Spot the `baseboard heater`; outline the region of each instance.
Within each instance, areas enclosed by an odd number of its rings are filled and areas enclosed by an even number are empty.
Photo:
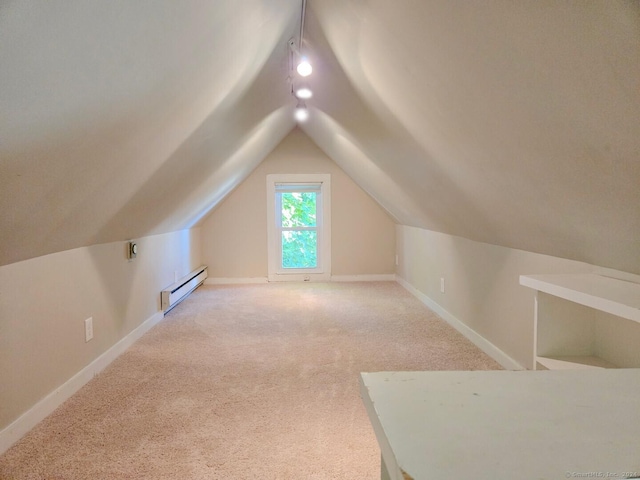
[[[208,275],[207,270],[207,266],[202,266],[177,281],[177,282],[165,288],[161,293],[161,307],[165,314],[174,307],[199,286],[204,282]]]

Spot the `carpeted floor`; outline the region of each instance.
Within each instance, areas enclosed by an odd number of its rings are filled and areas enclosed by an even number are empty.
[[[362,371],[409,370],[461,370],[500,369],[499,365],[427,309],[394,281],[374,283],[299,283],[201,287],[113,363],[0,458],[0,479],[337,479],[380,479],[379,448],[359,395],[358,373]]]

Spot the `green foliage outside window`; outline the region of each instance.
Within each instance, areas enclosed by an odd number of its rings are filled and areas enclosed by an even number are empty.
[[[282,233],[282,264],[283,268],[317,268],[317,255],[316,251],[317,241],[317,235],[315,231],[286,231]]]
[[[313,230],[283,230],[282,235],[282,268],[317,268],[317,232]],[[300,227],[316,227],[316,192],[290,192],[282,194],[282,224],[283,228]]]
[[[291,192],[289,193],[282,193],[282,227],[311,227],[316,226],[316,192]]]

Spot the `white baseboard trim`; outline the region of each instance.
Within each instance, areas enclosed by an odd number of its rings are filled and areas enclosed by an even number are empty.
[[[134,343],[138,339],[165,317],[161,311],[154,314],[126,336],[119,341],[63,384],[50,393],[0,432],[0,454],[3,453],[80,389]]]
[[[387,281],[396,281],[396,274],[370,274],[368,275],[334,275],[331,277],[331,281],[336,282],[364,282]]]
[[[280,274],[276,273],[274,274],[269,274],[268,279],[268,283],[283,282],[310,282],[314,283],[321,282],[328,282],[331,278],[330,274],[326,273],[311,273],[307,274],[301,273],[292,273]]]
[[[238,284],[253,284],[268,283],[267,277],[259,277],[237,278],[233,277],[227,278],[223,278],[221,277],[215,278],[210,277],[205,280],[204,285],[215,285]]]
[[[396,281],[396,274],[371,274],[369,275],[333,275],[330,277],[330,281],[337,282],[362,282],[385,281]],[[258,277],[238,278],[232,277],[228,278],[220,277],[216,278],[210,277],[205,280],[204,285],[211,285],[236,284],[252,284],[269,283],[268,277]],[[303,281],[303,275],[289,275],[281,279],[277,279],[274,281]],[[322,281],[329,281],[328,280],[319,280]]]
[[[462,334],[484,352],[498,362],[504,368],[508,370],[525,370],[525,368],[489,341],[465,324],[426,295],[418,290],[401,277],[397,276],[396,281],[454,328]]]

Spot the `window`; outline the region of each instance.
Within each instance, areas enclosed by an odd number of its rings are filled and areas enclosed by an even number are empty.
[[[326,174],[298,175],[275,175],[267,175],[268,240],[269,281],[320,280],[330,280],[330,176]]]
[[[278,183],[275,187],[276,228],[280,231],[276,239],[281,244],[277,247],[278,259],[278,269],[282,272],[288,269],[307,270],[314,270],[318,268],[318,238],[321,231],[317,218],[317,213],[322,207],[321,183],[299,185]]]

